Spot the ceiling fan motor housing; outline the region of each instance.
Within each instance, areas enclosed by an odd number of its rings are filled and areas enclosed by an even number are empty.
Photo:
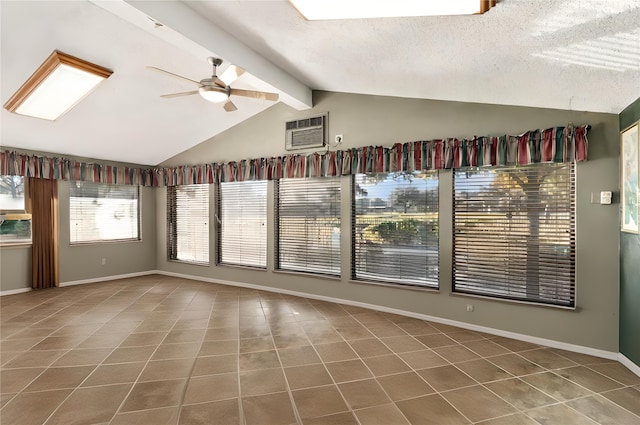
[[[229,96],[230,91],[230,87],[221,87],[212,82],[206,82],[207,79],[201,81],[201,86],[198,91],[202,97],[209,101],[214,102],[221,102],[227,100]]]
[[[230,95],[234,95],[255,98],[272,101],[278,101],[278,95],[273,93],[269,93],[252,90],[236,89],[232,89],[229,84],[222,80],[217,75],[217,67],[223,63],[222,59],[209,56],[208,61],[213,66],[213,73],[211,77],[200,80],[199,82],[177,74],[172,73],[156,67],[148,67],[174,77],[189,81],[198,85],[198,90],[186,92],[163,95],[161,97],[168,98],[195,94],[199,94],[206,100],[215,103],[225,102],[224,107],[225,111],[230,112],[237,110],[237,108],[230,99]],[[245,72],[240,68],[234,67],[235,74],[234,79]]]

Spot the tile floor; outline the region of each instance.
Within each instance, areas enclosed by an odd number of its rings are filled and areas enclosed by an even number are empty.
[[[146,277],[40,291],[1,297],[0,424],[65,424],[156,425],[181,424],[350,425],[453,424],[518,425],[640,424],[640,378],[616,362],[391,314],[296,297],[160,276]]]

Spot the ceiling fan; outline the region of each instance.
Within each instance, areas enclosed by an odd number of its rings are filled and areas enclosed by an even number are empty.
[[[231,88],[230,85],[236,79],[245,72],[242,68],[232,65],[219,77],[217,75],[217,68],[224,62],[219,58],[209,57],[208,61],[213,68],[213,76],[198,81],[152,66],[147,67],[165,74],[185,80],[198,85],[198,90],[161,95],[162,98],[171,98],[196,94],[200,94],[204,99],[215,103],[224,102],[224,111],[231,112],[238,109],[230,99],[230,95],[248,97],[271,101],[278,101],[279,94],[257,91]]]

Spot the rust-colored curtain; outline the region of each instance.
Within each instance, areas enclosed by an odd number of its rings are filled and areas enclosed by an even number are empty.
[[[52,179],[28,178],[28,192],[27,209],[32,215],[32,289],[40,289],[58,286],[59,282],[58,260],[59,230],[58,205],[58,181]]]

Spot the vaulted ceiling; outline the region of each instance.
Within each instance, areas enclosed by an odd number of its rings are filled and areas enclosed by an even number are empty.
[[[159,98],[161,94],[193,90],[193,84],[149,70],[146,66],[156,66],[197,81],[211,75],[207,56],[223,57],[222,72],[231,62],[247,70],[232,86],[279,93],[281,101],[302,113],[312,106],[311,93],[315,90],[616,113],[640,97],[640,0],[502,0],[485,15],[328,21],[307,21],[285,0],[245,1],[13,1],[1,0],[0,4],[1,26],[1,98],[3,105],[55,48],[113,70],[113,75],[66,115],[53,122],[21,116],[1,110],[1,145],[7,147],[142,164],[154,165],[208,139],[271,106],[272,102],[235,97],[238,110],[230,113],[196,95],[169,99]]]

